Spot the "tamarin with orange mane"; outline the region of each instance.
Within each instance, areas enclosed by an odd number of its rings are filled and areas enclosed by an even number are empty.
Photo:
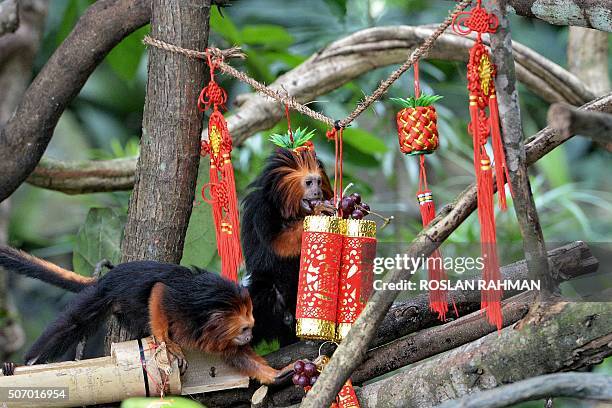
[[[269,340],[278,339],[281,346],[295,342],[295,314],[303,223],[304,217],[311,214],[332,213],[333,207],[322,205],[312,208],[311,202],[329,200],[333,197],[331,184],[322,164],[311,150],[295,151],[279,147],[270,156],[264,169],[254,182],[249,186],[251,190],[243,201],[241,236],[247,272],[245,283],[253,300],[254,316],[258,324],[254,329],[254,338],[256,342],[263,339]]]
[[[130,262],[115,266],[99,280],[82,276],[53,264],[14,249],[0,246],[0,266],[9,270],[32,277],[77,293],[63,312],[45,330],[26,354],[25,359],[27,364],[34,364],[57,360],[84,336],[94,332],[110,313],[115,313],[121,325],[140,338],[153,334],[157,340],[165,342],[170,353],[177,358],[182,372],[186,367],[182,348],[195,349],[219,355],[229,364],[244,374],[265,384],[280,382],[287,376],[289,370],[277,370],[269,366],[265,360],[254,352],[250,346],[254,324],[252,304],[247,289],[216,274],[196,268],[190,269],[178,265],[149,261]]]

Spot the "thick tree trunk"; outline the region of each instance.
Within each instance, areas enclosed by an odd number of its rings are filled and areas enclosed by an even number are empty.
[[[206,65],[199,61],[151,47],[149,57],[148,80],[143,122],[143,133],[141,141],[141,151],[136,174],[136,182],[130,202],[125,235],[122,245],[122,262],[147,259],[179,264],[182,255],[184,239],[192,208],[199,161],[200,141],[203,114],[197,109],[197,98],[204,85],[207,71]],[[190,49],[203,50],[207,47],[209,28],[210,0],[201,2],[179,2],[171,0],[154,0],[152,7],[151,36],[169,43]],[[126,340],[130,335],[119,331],[116,322],[112,322],[106,344],[115,341]]]
[[[523,141],[524,137],[522,126],[512,46],[510,23],[506,13],[507,0],[499,0],[491,3],[492,10],[499,20],[499,26],[495,33],[490,34],[490,38],[493,62],[497,69],[497,75],[495,79],[497,98],[499,105],[500,123],[503,136],[503,142],[513,196],[513,204],[523,241],[523,246],[532,280],[541,281],[542,289],[541,294],[545,296],[558,291],[549,271],[546,249],[537,211],[531,189],[527,167],[525,149]]]
[[[509,327],[498,333],[492,333],[474,342],[465,345],[385,379],[366,386],[360,392],[361,407],[430,407],[449,399],[453,399],[485,389],[548,373],[574,370],[601,362],[603,358],[612,354],[612,304],[600,302],[596,303],[558,303],[553,305],[536,321],[529,321],[520,329]]]

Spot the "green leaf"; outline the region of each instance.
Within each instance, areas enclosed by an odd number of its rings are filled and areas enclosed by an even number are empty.
[[[181,397],[169,396],[164,398],[162,404],[159,397],[152,398],[138,397],[129,398],[123,401],[120,406],[122,408],[148,408],[153,407],[176,408],[204,408],[205,406],[193,400]]]
[[[307,127],[303,129],[299,127],[293,131],[293,142],[291,141],[291,137],[288,130],[286,134],[275,134],[271,135],[269,140],[276,145],[283,148],[290,149],[294,149],[299,147],[303,145],[308,141],[314,137],[314,130],[308,131]]]
[[[390,100],[404,108],[408,108],[425,107],[432,105],[443,98],[443,96],[437,95],[427,95],[423,94],[417,98],[411,97],[405,99],[403,98],[390,98]]]
[[[210,204],[202,201],[201,194],[201,189],[209,180],[209,163],[206,158],[200,161],[198,178],[196,188],[196,200],[197,204],[193,208],[186,235],[183,256],[180,263],[185,266],[193,266],[204,267],[208,266],[215,256],[217,252],[214,222]],[[209,198],[209,190],[207,189],[206,193]]]
[[[244,43],[251,45],[263,45],[269,48],[277,50],[283,50],[290,46],[294,41],[292,36],[281,26],[264,24],[258,25],[248,25],[243,28],[241,35]]]
[[[133,79],[137,71],[144,52],[145,47],[142,41],[144,37],[150,30],[150,26],[146,25],[131,34],[120,42],[107,56],[106,60],[119,77],[130,82]]]
[[[388,148],[382,139],[379,138],[369,132],[359,128],[346,128],[343,133],[343,142],[350,145],[356,149],[366,154],[381,153],[387,152]]]
[[[216,7],[211,9],[210,21],[211,29],[225,39],[229,43],[232,45],[238,45],[243,43],[241,35],[238,29],[227,15],[227,12],[223,17],[221,15]]]
[[[116,264],[120,262],[120,246],[124,227],[126,220],[126,215],[112,208],[91,208],[88,213],[85,222],[78,231],[73,256],[73,265],[75,272],[88,276],[92,274],[97,263],[104,259]]]

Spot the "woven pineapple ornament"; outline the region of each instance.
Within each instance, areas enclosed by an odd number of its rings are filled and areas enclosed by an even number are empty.
[[[427,226],[435,217],[435,206],[432,191],[428,188],[425,161],[425,155],[433,153],[439,147],[439,137],[437,127],[437,114],[433,104],[443,98],[438,95],[422,95],[420,91],[419,78],[419,66],[417,61],[414,65],[414,90],[415,96],[406,99],[398,98],[391,99],[403,107],[397,114],[398,139],[401,151],[407,155],[419,155],[419,187],[417,193],[417,198],[423,226]],[[448,292],[435,286],[429,289],[429,301],[430,309],[438,314],[438,319],[445,321],[448,310]],[[443,267],[440,250],[436,249],[428,259],[427,264],[428,278],[430,285],[434,282],[439,283],[447,279],[447,275]]]
[[[505,193],[505,183],[509,179],[500,131],[498,107],[495,91],[496,68],[492,61],[489,53],[482,40],[482,34],[493,33],[497,30],[498,20],[494,14],[489,13],[482,7],[481,0],[477,0],[477,4],[472,10],[458,14],[453,21],[453,30],[459,34],[467,35],[475,31],[477,35],[475,43],[471,49],[467,69],[469,100],[469,109],[471,121],[468,129],[472,136],[474,148],[474,165],[477,183],[478,216],[481,229],[481,250],[484,260],[483,279],[488,287],[491,282],[498,283],[501,279],[496,244],[496,236],[493,201],[493,170],[495,173],[499,204],[502,211],[507,208]],[[486,289],[481,292],[481,307],[486,313],[489,322],[501,329],[503,320],[501,309],[502,290]],[[491,137],[494,163],[492,163],[485,146]]]
[[[209,54],[208,59],[210,70],[210,81],[200,94],[198,100],[198,107],[201,111],[212,110],[209,118],[208,129],[208,140],[201,143],[201,156],[210,156],[209,182],[202,189],[202,198],[211,205],[212,209],[218,250],[221,260],[223,276],[234,281],[238,281],[238,269],[243,259],[240,241],[240,233],[238,207],[234,172],[231,160],[232,140],[224,117],[221,112],[227,101],[227,92],[216,83],[214,73],[217,63]],[[208,189],[210,197],[205,196]]]

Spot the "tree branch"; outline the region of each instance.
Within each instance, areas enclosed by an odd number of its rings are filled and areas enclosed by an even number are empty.
[[[134,185],[136,168],[136,158],[128,158],[99,161],[65,162],[47,158],[43,158],[32,174],[28,177],[27,182],[38,187],[59,191],[69,194],[80,194],[96,192],[128,190],[132,189]]]
[[[364,387],[359,394],[362,407],[393,406],[434,406],[446,400],[454,399],[486,389],[544,374],[563,371],[570,371],[597,364],[612,353],[612,303],[600,302],[588,303],[584,302],[572,303],[559,302],[551,305],[536,320],[524,321],[523,328],[507,327],[498,333],[492,333],[482,338],[410,368],[385,379]]]
[[[353,326],[348,336],[339,346],[325,369],[304,401],[302,408],[313,408],[329,405],[350,374],[361,362],[365,356],[368,347],[376,333],[376,329],[385,316],[397,295],[398,291],[376,291]],[[476,186],[472,183],[453,203],[445,206],[428,226],[419,233],[405,252],[408,257],[428,256],[476,209]],[[550,129],[546,128],[539,132],[534,140],[529,141],[526,147],[527,165],[532,164],[542,156],[567,139],[561,137]],[[612,93],[583,106],[586,109],[600,109],[608,111],[612,108]],[[409,278],[410,270],[392,270],[385,275],[384,283],[397,282]],[[358,337],[353,333],[359,333]]]
[[[537,210],[531,189],[527,167],[520,110],[511,43],[512,42],[510,24],[505,11],[507,4],[506,0],[499,0],[491,3],[491,10],[497,16],[499,23],[496,32],[490,34],[492,59],[497,69],[497,75],[495,79],[500,118],[500,123],[503,136],[503,143],[513,196],[513,205],[523,240],[523,246],[532,279],[541,282],[542,288],[539,294],[545,297],[559,291],[549,271],[546,248]]]
[[[589,373],[560,373],[540,376],[485,391],[456,400],[447,401],[439,406],[439,408],[501,408],[527,401],[551,397],[563,397],[595,400],[612,402],[612,377],[606,375]]]
[[[150,15],[149,0],[99,0],[92,5],[79,20],[71,33],[55,52],[29,87],[12,118],[0,132],[0,202],[9,196],[29,175],[38,163],[50,140],[58,120],[65,108],[78,93],[89,76],[110,50],[126,36],[149,21]]]
[[[548,115],[548,122],[549,126],[557,131],[564,137],[577,134],[583,136],[589,137],[593,140],[601,143],[605,146],[612,146],[612,114],[596,112],[587,112],[563,103],[556,103],[549,108]]]
[[[612,9],[612,0],[509,0],[508,3],[507,11],[521,16],[540,19],[550,24],[565,26],[575,26],[593,28],[601,31],[612,32],[612,17],[609,11]]]
[[[374,69],[404,61],[407,55],[421,42],[430,35],[433,29],[426,26],[413,27],[407,26],[381,27],[363,30],[335,42],[315,54],[301,65],[278,78],[271,86],[277,89],[285,89],[300,102],[310,101]],[[536,94],[541,96],[548,102],[563,101],[574,104],[582,104],[596,97],[577,78],[562,68],[521,44],[514,42],[513,47],[515,54],[518,79],[522,81]],[[227,121],[236,147],[254,133],[274,126],[283,115],[283,109],[275,102],[256,94],[239,95],[240,106]],[[441,59],[467,61],[468,51],[474,40],[446,32],[439,38],[429,57],[433,59]],[[60,186],[66,184],[58,181],[46,181],[40,183],[51,186]],[[95,192],[96,185],[78,186],[89,192]],[[123,184],[109,179],[104,185]],[[94,167],[96,163],[91,163],[90,168]]]

